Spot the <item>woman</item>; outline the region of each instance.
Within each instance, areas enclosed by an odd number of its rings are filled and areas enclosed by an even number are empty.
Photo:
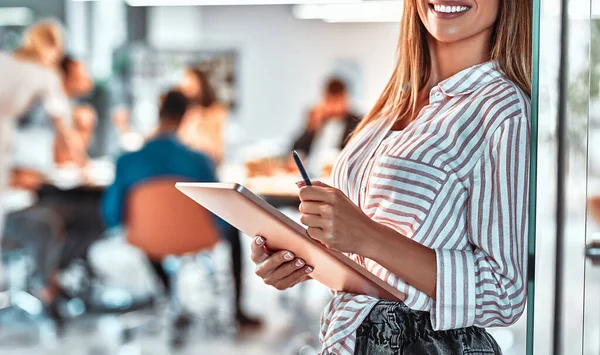
[[[11,155],[12,137],[16,120],[37,100],[41,100],[45,109],[51,118],[55,126],[57,138],[67,144],[70,152],[76,162],[85,160],[85,155],[81,146],[74,137],[67,123],[70,115],[69,103],[64,93],[56,68],[63,55],[63,40],[60,26],[53,22],[44,22],[33,26],[27,30],[21,47],[12,53],[0,53],[0,120],[0,198],[8,183],[9,169],[9,159]],[[2,235],[3,217],[2,207],[0,204],[0,236]],[[53,147],[48,147],[50,152]]]
[[[10,158],[12,154],[12,139],[17,119],[22,116],[34,102],[40,101],[54,124],[58,141],[67,146],[69,154],[74,161],[81,162],[85,161],[85,153],[68,124],[70,115],[69,102],[65,95],[57,70],[58,64],[63,55],[63,39],[60,26],[53,22],[43,22],[30,27],[25,33],[21,47],[12,53],[0,53],[0,139],[0,239],[6,238],[3,244],[17,241],[30,247],[36,254],[42,284],[39,297],[48,304],[53,300],[56,293],[53,275],[62,245],[62,227],[53,211],[38,206],[13,214],[11,218],[12,227],[4,234],[4,211],[2,200],[9,182],[10,171]],[[38,187],[43,180],[42,176],[34,173],[28,176],[11,176],[23,183],[30,183],[32,188]],[[51,143],[46,149],[51,153],[52,149]]]
[[[227,109],[218,103],[216,95],[210,84],[208,76],[206,73],[195,68],[188,68],[180,85],[180,89],[193,103],[184,120],[179,134],[182,141],[191,148],[202,152],[206,154],[218,165],[222,162],[224,153],[223,131],[223,127],[228,115]]]
[[[218,103],[216,94],[210,84],[208,74],[195,68],[188,68],[178,89],[190,100],[191,106],[187,111],[178,133],[180,140],[189,147],[205,154],[218,166],[222,162],[224,153],[223,126],[227,118],[227,109]],[[246,328],[262,327],[262,321],[246,314],[241,308],[241,303],[243,291],[242,277],[243,273],[242,258],[242,248],[238,229],[229,226],[221,236],[230,243],[231,251],[232,271],[234,276],[236,319],[239,326]]]
[[[363,120],[350,143],[342,153],[334,170],[335,188],[320,184],[300,189],[302,220],[311,236],[329,247],[346,253],[370,271],[407,295],[405,302],[381,301],[368,296],[338,293],[323,313],[321,338],[324,354],[501,354],[498,346],[483,327],[512,325],[524,311],[526,296],[526,276],[531,50],[531,2],[527,0],[469,0],[453,1],[405,0],[398,61],[394,74],[372,112]],[[268,254],[268,240],[257,236],[252,248],[258,275],[278,289],[285,289],[305,280],[311,270],[287,251]]]

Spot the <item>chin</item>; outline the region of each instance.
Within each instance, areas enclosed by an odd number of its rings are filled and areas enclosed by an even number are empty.
[[[459,42],[465,40],[482,33],[491,31],[496,21],[498,14],[498,0],[424,0],[420,9],[421,20],[433,38],[442,43],[450,43]]]
[[[455,30],[445,30],[441,31],[435,31],[429,34],[438,42],[448,44],[462,41],[469,37],[463,31]]]

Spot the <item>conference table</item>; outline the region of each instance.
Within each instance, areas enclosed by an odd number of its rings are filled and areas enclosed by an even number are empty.
[[[79,189],[94,190],[103,190],[113,182],[115,177],[115,165],[113,161],[105,158],[91,160],[84,168],[73,166],[66,166],[56,167],[45,173],[45,184],[64,191]]]
[[[277,208],[292,207],[297,207],[300,203],[298,195],[298,188],[294,183],[299,180],[298,176],[289,174],[282,174],[280,175],[247,178],[244,184],[244,186],[263,198],[269,203]]]
[[[278,208],[291,207],[297,208],[299,206],[300,202],[298,195],[299,190],[295,183],[301,179],[297,174],[277,174],[272,176],[258,177],[247,178],[244,186],[263,198],[272,205]],[[329,177],[314,178],[315,181],[321,181],[328,184],[332,184]]]
[[[15,206],[15,210],[35,204],[38,200],[45,201],[57,199],[74,203],[83,200],[98,204],[105,189],[115,180],[115,163],[109,159],[94,159],[84,168],[70,166],[56,167],[46,172],[44,184],[37,193],[25,191],[14,190],[12,195],[10,204]],[[246,177],[243,167],[236,167],[232,169],[238,173],[221,176],[222,181],[240,183],[258,195],[277,208],[297,208],[300,203],[298,195],[298,188],[295,183],[301,179],[299,175],[283,172],[265,176]],[[329,183],[331,178],[325,177],[314,179]]]
[[[42,175],[43,182],[37,191],[28,189],[18,188],[11,188],[2,195],[2,204],[7,212],[11,212],[23,210],[34,205],[49,194],[56,195],[62,195],[66,197],[74,195],[88,194],[98,196],[113,182],[115,171],[114,163],[107,159],[96,159],[91,161],[85,168],[81,168],[72,166],[57,166],[47,170]]]

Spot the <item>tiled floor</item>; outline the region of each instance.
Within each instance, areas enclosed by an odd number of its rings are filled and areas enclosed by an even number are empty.
[[[315,350],[302,345],[317,341],[319,315],[329,296],[328,291],[315,283],[309,283],[303,288],[298,288],[282,293],[266,287],[252,273],[252,266],[248,265],[245,276],[247,291],[247,296],[244,303],[249,312],[256,315],[261,314],[266,323],[263,330],[253,333],[244,333],[235,338],[205,335],[200,329],[193,329],[187,346],[177,351],[171,351],[167,345],[167,335],[163,332],[158,334],[143,332],[134,336],[133,341],[119,347],[118,331],[120,324],[118,319],[112,316],[90,319],[84,319],[70,324],[64,336],[55,341],[48,333],[31,324],[23,323],[19,329],[0,329],[0,355],[31,355],[36,354],[59,355],[69,354],[94,355],[130,355],[187,354],[266,355],[305,355],[316,354]],[[498,330],[493,334],[505,348],[510,347],[505,353],[509,355],[523,354],[522,347],[517,343],[524,343],[525,322],[521,322],[510,331]],[[149,316],[145,313],[132,318],[136,321],[145,322]],[[46,346],[39,344],[41,334]]]
[[[266,326],[256,333],[245,333],[235,338],[207,335],[199,329],[194,328],[186,347],[176,351],[169,350],[166,333],[153,333],[143,332],[133,337],[133,341],[121,346],[119,336],[120,323],[118,318],[111,316],[91,319],[87,318],[70,324],[63,336],[56,340],[51,336],[51,332],[40,331],[34,324],[21,323],[20,327],[0,328],[0,355],[35,355],[39,354],[58,355],[68,354],[87,355],[131,355],[186,354],[265,355],[308,355],[317,353],[303,344],[318,343],[317,338],[320,313],[330,296],[329,291],[315,282],[307,283],[304,287],[282,292],[266,287],[253,273],[254,269],[248,258],[244,258],[246,265],[244,278],[246,293],[244,304],[249,313],[263,317]],[[517,324],[507,329],[492,329],[491,332],[500,344],[506,355],[521,355],[525,353],[526,328],[526,320],[524,316]],[[136,321],[146,321],[147,313],[126,319]]]
[[[298,354],[301,348],[304,355],[315,354],[305,344],[318,344],[317,338],[320,313],[330,296],[329,291],[315,282],[310,282],[300,287],[284,292],[268,288],[253,273],[254,268],[246,258],[247,266],[244,274],[246,294],[244,305],[248,313],[262,317],[265,322],[264,328],[259,331],[242,333],[232,338],[220,335],[207,335],[199,326],[192,329],[185,347],[177,351],[170,350],[168,346],[168,337],[165,331],[157,333],[142,331],[136,334],[133,341],[119,347],[120,340],[119,333],[122,323],[157,324],[157,318],[143,312],[126,318],[113,316],[87,317],[70,323],[62,336],[57,339],[53,338],[50,324],[41,324],[23,319],[16,325],[0,328],[0,355],[29,355],[36,354],[61,355],[65,354],[98,355],[111,354],[125,355],[184,354],[242,354],[249,355],[258,354],[265,355]]]

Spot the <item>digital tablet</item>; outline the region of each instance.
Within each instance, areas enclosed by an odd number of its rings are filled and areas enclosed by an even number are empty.
[[[243,186],[233,183],[177,183],[176,188],[208,210],[249,236],[262,236],[266,238],[268,248],[272,250],[289,250],[315,269],[310,276],[334,291],[341,291],[368,295],[383,299],[395,301],[405,299],[405,295],[376,276],[340,252],[329,249],[319,242],[309,237],[305,228],[288,217]]]

